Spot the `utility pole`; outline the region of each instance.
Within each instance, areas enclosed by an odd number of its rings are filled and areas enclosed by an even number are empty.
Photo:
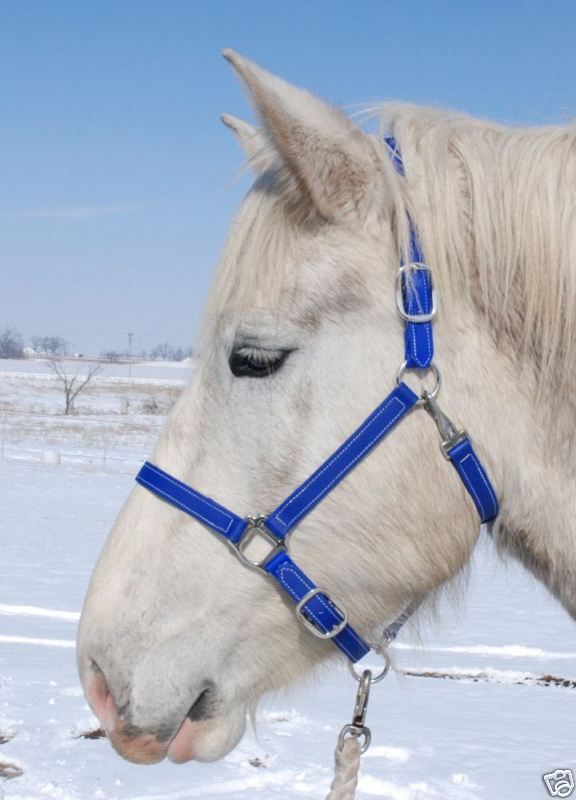
[[[132,345],[134,334],[133,332],[129,332],[128,335],[128,373],[129,381],[133,380],[132,379]]]

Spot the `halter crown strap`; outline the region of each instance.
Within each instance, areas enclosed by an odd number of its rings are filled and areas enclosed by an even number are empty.
[[[397,290],[398,309],[405,322],[405,360],[407,368],[426,369],[432,364],[434,353],[432,322],[435,310],[431,270],[426,266],[416,229],[410,217],[408,216],[410,240],[408,262],[400,268]],[[399,175],[405,176],[404,164],[395,137],[386,137],[385,142],[389,149],[392,163]]]

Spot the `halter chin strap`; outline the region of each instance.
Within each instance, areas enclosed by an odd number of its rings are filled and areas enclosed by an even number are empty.
[[[353,663],[365,656],[372,647],[350,626],[345,609],[323,589],[319,588],[296,564],[287,551],[288,534],[335,486],[418,404],[422,404],[435,421],[442,436],[441,448],[445,457],[452,463],[474,503],[483,523],[493,519],[498,514],[498,502],[492,485],[474,450],[466,431],[456,429],[434,401],[441,383],[439,373],[433,362],[432,320],[436,312],[431,270],[425,265],[414,226],[410,220],[411,262],[400,267],[397,283],[397,308],[405,323],[405,361],[399,370],[396,387],[370,415],[323,464],[273,511],[265,516],[243,518],[149,462],[145,463],[136,477],[139,484],[191,516],[227,541],[244,564],[274,578],[295,604],[297,618],[311,633],[322,639],[331,639]],[[438,383],[432,392],[425,391],[420,399],[400,378],[409,369],[433,370]],[[384,633],[389,640],[395,637],[414,608],[410,607]],[[399,173],[404,176],[403,165],[395,140],[387,138],[393,164]],[[266,553],[256,561],[249,557],[249,547],[257,539],[261,550],[265,544]]]

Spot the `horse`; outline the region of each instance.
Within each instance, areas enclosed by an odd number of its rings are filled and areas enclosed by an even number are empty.
[[[436,361],[443,368],[442,399],[449,416],[466,421],[496,487],[501,510],[490,531],[499,551],[520,561],[576,617],[575,470],[573,459],[576,369],[576,128],[568,127],[513,128],[438,109],[391,103],[370,110],[375,132],[368,133],[340,110],[271,74],[231,50],[223,53],[242,81],[259,118],[258,128],[226,115],[222,119],[238,138],[256,175],[228,235],[204,313],[197,369],[167,418],[153,454],[153,463],[215,500],[246,515],[269,510],[320,464],[388,392],[404,350],[392,292],[398,266],[408,255],[411,223],[415,227],[438,291],[441,312],[435,325]],[[80,621],[77,655],[86,697],[119,754],[135,762],[218,760],[236,746],[244,732],[247,714],[264,692],[287,685],[336,655],[331,643],[313,636],[294,620],[293,607],[266,576],[248,568],[205,526],[136,484],[118,516],[93,573]],[[474,507],[455,473],[446,467],[428,416],[416,410],[293,531],[289,550],[307,572],[343,602],[356,629],[366,637],[450,584],[468,563],[480,530]],[[385,136],[396,140],[405,165],[402,175],[394,168]]]

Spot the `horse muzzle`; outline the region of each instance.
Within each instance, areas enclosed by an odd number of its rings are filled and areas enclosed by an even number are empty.
[[[237,707],[224,716],[210,716],[217,705],[215,691],[212,685],[202,691],[189,709],[184,719],[180,718],[175,722],[167,720],[153,728],[142,729],[132,722],[132,714],[129,706],[119,710],[109,687],[105,675],[93,660],[82,672],[82,679],[87,700],[94,713],[101,723],[116,752],[128,761],[141,764],[154,764],[166,758],[175,763],[183,763],[190,760],[207,761],[217,760],[234,748],[244,733],[246,713],[244,707]]]

